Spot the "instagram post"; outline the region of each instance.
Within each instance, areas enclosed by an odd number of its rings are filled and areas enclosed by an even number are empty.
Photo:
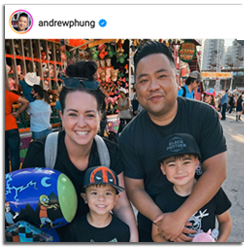
[[[197,245],[219,247],[232,244],[236,247],[246,247],[244,203],[244,143],[245,103],[244,68],[245,62],[244,43],[244,24],[245,3],[238,4],[198,5],[137,4],[111,5],[56,5],[4,4],[3,70],[5,90],[4,149],[5,170],[4,175],[5,210],[4,221],[4,245],[41,243],[66,245],[97,245],[96,243],[115,242],[140,246],[148,243],[162,247],[170,245],[190,247]],[[201,16],[207,12],[221,14],[210,19],[188,21],[185,14],[192,13]],[[219,21],[229,22],[232,14],[237,21],[221,27]]]

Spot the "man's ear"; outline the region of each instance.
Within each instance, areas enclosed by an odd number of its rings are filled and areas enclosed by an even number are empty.
[[[87,198],[85,193],[80,193],[81,196],[84,200],[86,205],[87,201]]]

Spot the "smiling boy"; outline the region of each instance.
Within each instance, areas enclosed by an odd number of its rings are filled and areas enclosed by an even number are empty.
[[[162,173],[166,176],[167,180],[174,185],[170,186],[155,198],[155,202],[164,213],[169,212],[173,212],[179,208],[185,201],[188,198],[197,182],[195,178],[195,172],[199,165],[200,151],[192,135],[183,133],[179,133],[164,138],[160,143],[157,150],[157,162],[159,162]],[[208,203],[193,214],[188,220],[190,229],[194,230],[196,233],[188,235],[189,237],[193,237],[202,231],[207,232],[210,228],[212,231],[215,227],[215,218],[217,218],[219,225],[219,234],[217,242],[226,242],[231,230],[232,224],[228,209],[230,208],[231,203],[222,189],[221,187],[216,195]],[[160,235],[157,225],[153,224],[152,229],[152,239],[156,242],[167,242],[167,240]]]
[[[70,224],[64,240],[68,242],[129,242],[130,236],[130,231],[128,226],[114,215],[111,212],[119,198],[119,192],[123,192],[124,188],[120,187],[116,173],[110,169],[103,166],[88,168],[84,176],[83,190],[81,196],[88,205],[89,209],[88,213]]]

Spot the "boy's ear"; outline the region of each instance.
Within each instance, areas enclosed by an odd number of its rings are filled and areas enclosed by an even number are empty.
[[[115,200],[115,205],[116,203],[120,197],[120,194],[117,194]]]
[[[160,163],[160,167],[163,174],[164,175],[166,175],[166,173],[162,163]]]
[[[198,157],[196,157],[195,161],[196,159],[196,170],[199,166],[199,164],[200,162]]]
[[[86,205],[87,201],[87,198],[85,193],[80,193],[81,196],[84,200]]]

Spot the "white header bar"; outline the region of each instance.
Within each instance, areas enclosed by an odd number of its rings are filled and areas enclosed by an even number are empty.
[[[233,5],[5,5],[5,38],[12,39],[28,38],[32,39],[39,38],[114,38],[197,38],[203,39],[208,38],[232,38],[243,39],[244,31],[244,5]],[[28,13],[30,25],[28,32],[17,32],[14,28],[17,24],[16,20],[18,16],[23,11]]]

